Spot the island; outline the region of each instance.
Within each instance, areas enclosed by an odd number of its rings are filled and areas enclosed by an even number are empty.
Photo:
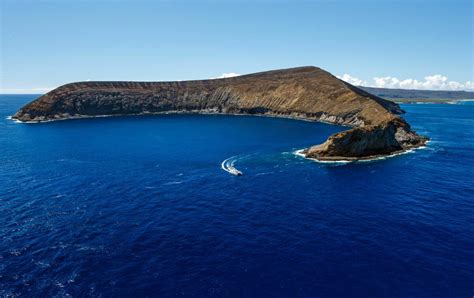
[[[40,122],[103,116],[172,113],[192,113],[262,115],[316,121],[348,126],[350,129],[331,135],[324,143],[307,148],[301,152],[305,157],[323,161],[355,160],[367,159],[399,153],[425,145],[428,138],[417,134],[400,115],[404,112],[399,105],[376,96],[337,78],[328,72],[317,67],[310,66],[268,71],[222,79],[163,82],[105,81],[71,83],[58,87],[21,108],[11,118],[23,122]]]
[[[458,91],[446,90],[424,90],[380,88],[358,86],[363,90],[380,97],[397,103],[405,103],[410,104],[419,103],[442,104],[457,104],[466,101],[470,101],[474,100],[474,92],[470,91],[464,91],[456,90]]]

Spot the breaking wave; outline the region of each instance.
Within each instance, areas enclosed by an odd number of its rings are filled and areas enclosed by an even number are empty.
[[[351,163],[370,162],[381,160],[383,160],[397,156],[415,152],[416,150],[425,149],[426,149],[428,144],[431,141],[426,141],[426,145],[402,151],[403,152],[398,152],[388,155],[382,156],[378,156],[371,158],[364,159],[346,160],[319,160],[315,158],[308,158],[302,153],[305,149],[300,149],[293,152],[295,155],[300,157],[320,163],[333,164],[347,164]]]

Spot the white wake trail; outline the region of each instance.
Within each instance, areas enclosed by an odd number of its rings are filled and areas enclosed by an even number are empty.
[[[231,174],[236,176],[240,176],[244,174],[243,173],[235,168],[234,166],[236,159],[237,156],[233,156],[225,160],[221,163],[221,168],[225,171]]]

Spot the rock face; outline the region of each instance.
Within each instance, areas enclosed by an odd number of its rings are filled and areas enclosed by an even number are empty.
[[[208,80],[169,82],[82,82],[66,84],[42,96],[20,109],[12,118],[23,122],[36,122],[108,115],[121,115],[167,113],[173,112],[182,113],[260,114],[326,122],[356,127],[333,135],[323,144],[304,150],[307,157],[322,159],[362,158],[377,155],[387,154],[423,145],[428,138],[417,135],[398,114],[404,113],[397,104],[384,100],[340,80],[320,68],[312,67],[295,68],[270,71],[230,78]]]
[[[418,135],[411,130],[407,123],[400,118],[393,118],[395,119],[376,125],[371,125],[362,127],[358,127],[332,135],[328,139],[325,143],[309,148],[303,151],[306,157],[313,158],[320,160],[347,160],[368,159],[379,156],[388,155],[424,145],[428,139]]]

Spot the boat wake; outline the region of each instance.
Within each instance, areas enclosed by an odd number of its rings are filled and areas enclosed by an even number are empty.
[[[225,171],[231,174],[236,176],[240,176],[244,174],[243,173],[235,168],[234,166],[236,159],[237,161],[237,156],[233,156],[225,160],[221,163],[221,168]]]

